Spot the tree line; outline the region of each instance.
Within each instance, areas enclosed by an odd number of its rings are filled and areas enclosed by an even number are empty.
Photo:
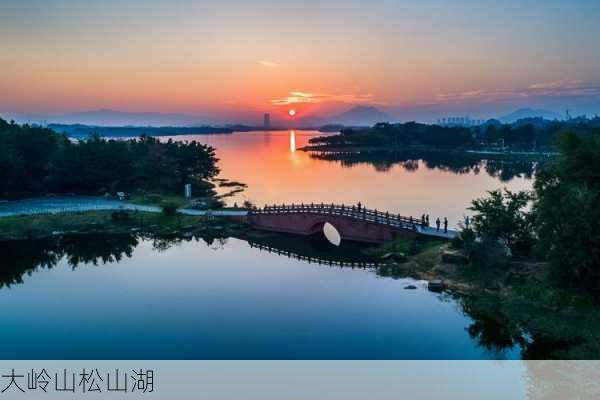
[[[175,142],[171,140],[164,142],[145,136],[130,140],[106,140],[95,134],[86,140],[75,141],[50,129],[10,123],[0,119],[0,168],[2,175],[0,182],[0,198],[13,199],[54,193],[99,194],[141,190],[168,193],[181,193],[185,183],[191,183],[197,191],[209,189],[206,180],[218,175],[217,159],[213,148],[196,142]]]
[[[539,118],[522,119],[512,124],[503,124],[496,120],[489,120],[483,125],[472,127],[448,126],[433,125],[411,122],[397,124],[385,123],[379,123],[369,128],[346,128],[341,130],[339,135],[315,137],[309,140],[312,145],[323,145],[327,147],[350,147],[357,146],[390,147],[423,146],[441,148],[475,148],[501,146],[506,146],[511,148],[528,150],[535,149],[554,149],[556,140],[562,133],[570,132],[582,137],[592,132],[600,132],[600,118],[588,119],[580,119],[569,121],[550,121]]]
[[[533,255],[536,259],[548,261],[553,284],[591,295],[596,301],[600,301],[600,206],[600,133],[594,132],[583,136],[572,133],[562,134],[557,144],[560,155],[539,168],[535,176],[533,192],[491,191],[487,197],[473,201],[471,208],[475,213],[471,229],[465,230],[463,236],[475,259],[479,258],[483,265],[490,260],[490,243],[503,242],[513,256]],[[480,237],[481,241],[475,242],[473,237]]]

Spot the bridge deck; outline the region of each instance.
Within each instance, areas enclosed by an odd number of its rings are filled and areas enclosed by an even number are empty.
[[[280,205],[266,206],[260,209],[251,210],[247,215],[259,215],[304,214],[321,215],[342,216],[353,219],[363,221],[379,224],[401,229],[408,229],[413,230],[422,235],[431,236],[448,239],[452,239],[458,235],[457,230],[448,229],[445,233],[442,227],[440,230],[433,227],[421,225],[420,221],[413,218],[387,212],[377,211],[355,206],[315,204],[306,205],[302,204],[298,205],[293,204],[291,205]]]
[[[421,234],[429,236],[433,236],[446,239],[452,239],[458,236],[458,231],[450,229],[447,230],[447,232],[444,232],[443,228],[437,229],[433,227],[425,227],[417,226],[417,231]]]

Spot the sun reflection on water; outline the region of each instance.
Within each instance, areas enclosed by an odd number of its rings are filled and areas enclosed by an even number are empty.
[[[290,142],[290,152],[294,153],[296,150],[296,135],[294,130],[292,130],[291,129],[289,138]]]

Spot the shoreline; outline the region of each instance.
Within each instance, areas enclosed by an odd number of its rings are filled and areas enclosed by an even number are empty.
[[[374,260],[370,267],[377,275],[394,279],[409,278],[428,281],[440,280],[443,286],[440,295],[456,298],[467,313],[475,313],[493,321],[508,321],[515,330],[514,338],[526,356],[536,349],[523,338],[534,336],[548,345],[548,356],[555,358],[581,358],[591,354],[600,354],[599,339],[595,332],[600,332],[600,315],[589,314],[596,309],[576,293],[558,291],[547,282],[548,264],[515,259],[506,270],[489,272],[470,266],[461,250],[453,248],[450,241],[435,239],[417,240],[417,251],[410,250],[414,243],[400,239],[360,251]],[[94,235],[126,235],[159,240],[208,240],[234,238],[252,242],[289,240],[284,234],[259,231],[240,220],[221,216],[169,215],[140,211],[118,211],[105,210],[71,213],[0,217],[0,241],[9,244],[27,240],[60,239],[64,237]]]
[[[111,234],[140,233],[158,235],[182,235],[191,232],[213,232],[217,233],[246,232],[251,228],[238,219],[223,215],[206,214],[196,215],[178,213],[172,216],[167,216],[160,212],[154,212],[135,210],[88,210],[84,211],[7,216],[0,217],[0,241],[15,241],[31,239],[40,239],[64,235]],[[219,220],[219,224],[214,223]]]
[[[353,154],[383,152],[388,153],[395,152],[456,153],[477,155],[506,156],[544,158],[556,156],[560,152],[552,151],[525,151],[517,150],[513,151],[507,150],[499,150],[491,148],[484,149],[460,148],[443,148],[418,145],[381,147],[375,146],[347,146],[325,145],[306,145],[297,150],[312,153],[347,154]]]

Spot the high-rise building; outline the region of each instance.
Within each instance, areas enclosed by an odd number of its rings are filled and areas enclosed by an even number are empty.
[[[442,126],[449,127],[474,127],[482,124],[486,121],[483,120],[473,119],[467,116],[465,117],[450,117],[438,119],[438,124]]]
[[[263,120],[263,124],[264,128],[270,128],[270,114],[265,112]]]

